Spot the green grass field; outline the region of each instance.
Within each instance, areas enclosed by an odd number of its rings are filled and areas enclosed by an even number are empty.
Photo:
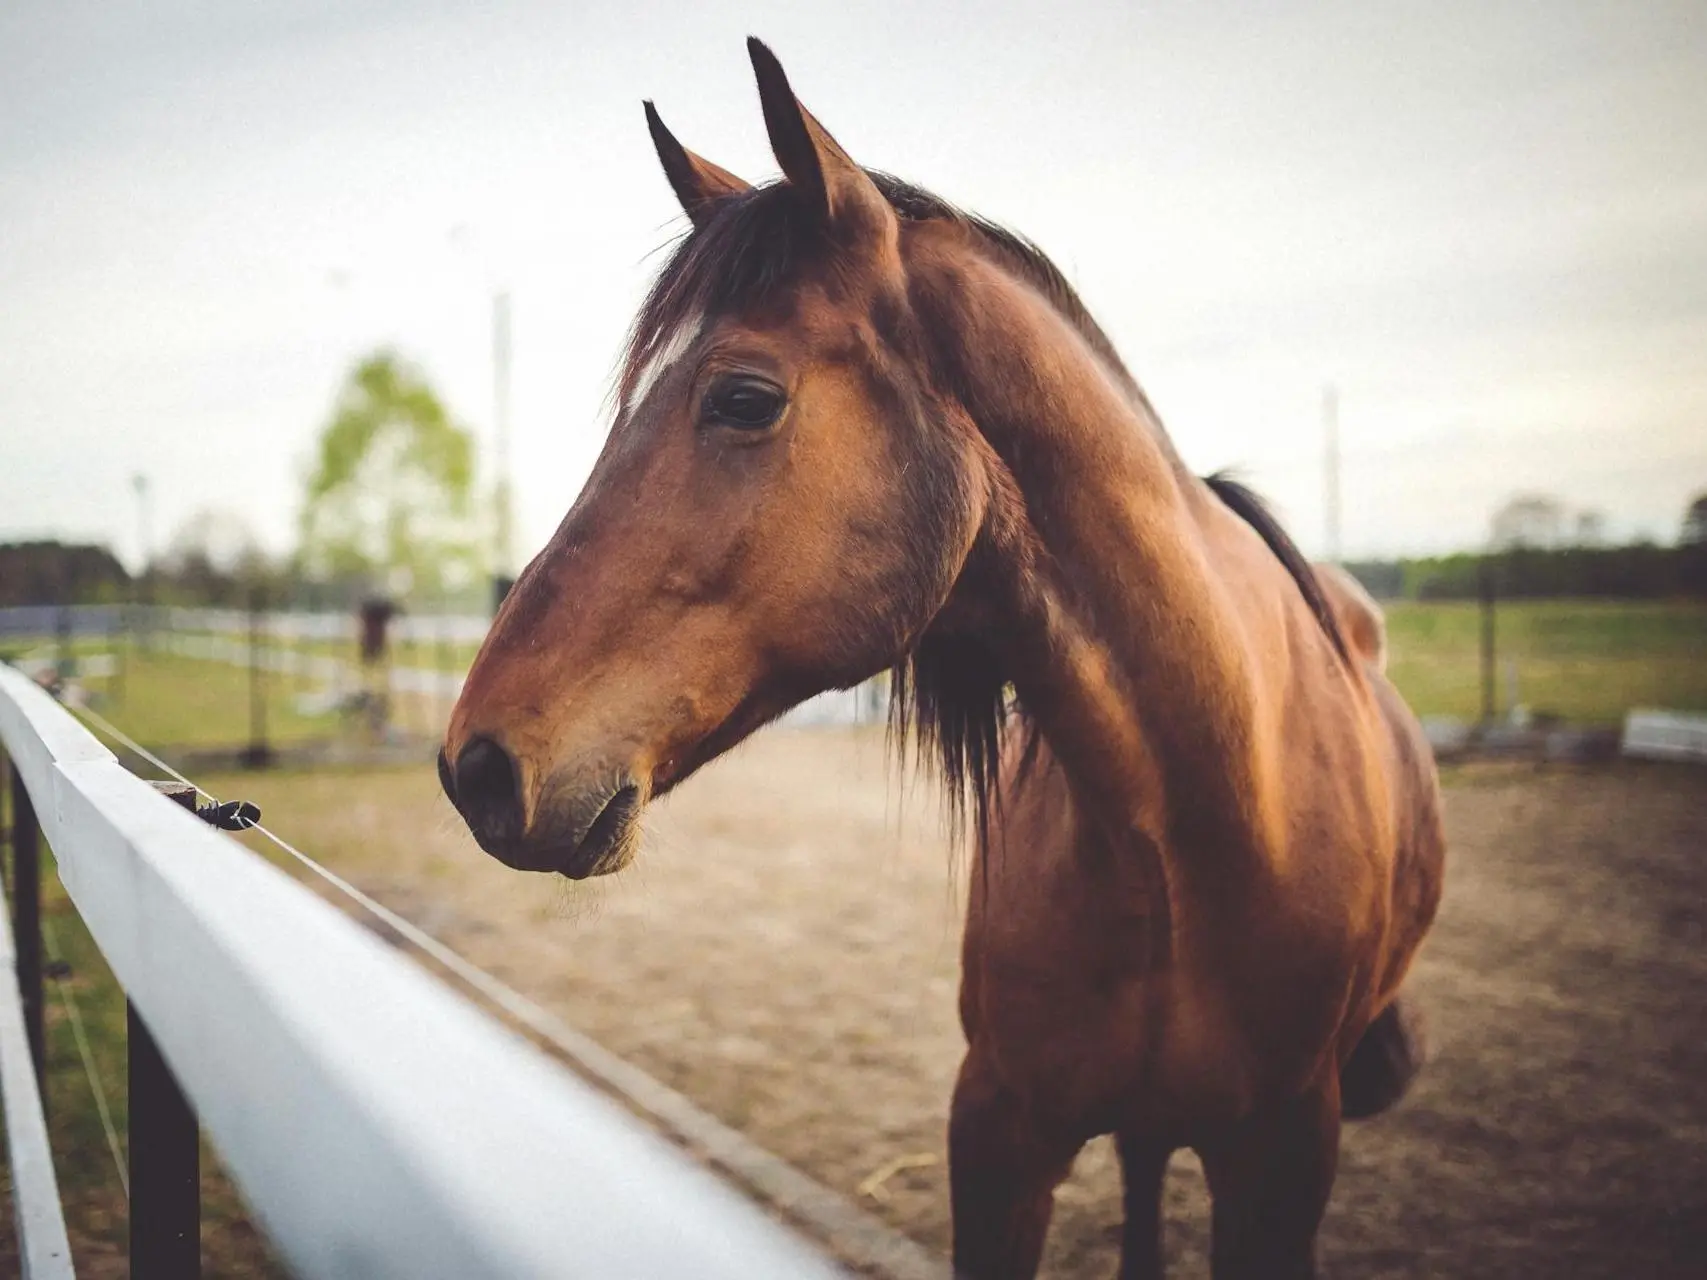
[[[1517,701],[1534,711],[1554,713],[1580,723],[1616,723],[1634,706],[1707,711],[1707,605],[1675,602],[1558,600],[1502,603],[1495,614],[1499,711],[1508,710],[1508,663],[1515,677]],[[1480,615],[1474,602],[1397,603],[1386,605],[1390,651],[1389,674],[1418,714],[1477,718],[1481,708]]]
[[[251,695],[249,671],[226,662],[130,649],[114,673],[85,680],[94,699],[93,708],[146,745],[157,748],[202,748],[241,747],[251,740]],[[324,691],[324,681],[314,676],[267,671],[261,679],[266,741],[275,748],[309,740],[335,738],[355,731],[338,712],[314,709],[315,696]],[[435,732],[438,719],[448,712],[448,699],[433,700],[425,696],[398,694],[394,700],[394,722],[406,731]]]
[[[100,697],[95,708],[140,741],[152,746],[238,746],[250,741],[251,694],[248,670],[223,662],[136,651],[125,656],[122,678],[90,681],[91,691]],[[262,680],[267,740],[279,744],[335,734],[339,727],[336,714],[304,715],[298,707],[298,696],[314,688],[312,682],[270,672]]]

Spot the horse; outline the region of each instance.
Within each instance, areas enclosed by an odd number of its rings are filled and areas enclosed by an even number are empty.
[[[1189,472],[1142,390],[1066,280],[1032,242],[893,177],[858,165],[800,103],[775,55],[755,39],[748,44],[779,179],[756,187],[682,147],[648,100],[645,118],[664,173],[690,224],[637,313],[615,384],[613,424],[583,490],[502,603],[453,712],[438,763],[444,788],[482,848],[511,867],[578,878],[614,873],[634,859],[644,807],[805,698],[892,671],[892,724],[936,762],[961,829],[974,828],[959,1008],[967,1042],[948,1121],[954,1266],[967,1278],[1030,1277],[1039,1265],[1056,1187],[1087,1140],[1113,1133],[1124,1174],[1123,1277],[1162,1275],[1161,1182],[1176,1149],[1198,1153],[1212,1198],[1212,1267],[1217,1279],[1311,1276],[1345,1120],[1384,1110],[1403,1093],[1423,1058],[1418,1021],[1400,989],[1441,897],[1444,845],[1433,759],[1412,715],[1385,676],[1379,611],[1341,576],[1318,574],[1252,492],[1230,478]]]

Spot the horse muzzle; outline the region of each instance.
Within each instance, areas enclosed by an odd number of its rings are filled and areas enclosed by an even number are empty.
[[[632,861],[639,842],[640,819],[650,792],[647,784],[624,769],[561,773],[548,778],[531,807],[524,790],[521,771],[512,756],[492,738],[477,735],[462,746],[453,763],[442,749],[438,761],[440,783],[482,849],[506,865],[519,870],[559,873],[573,880],[614,873]]]

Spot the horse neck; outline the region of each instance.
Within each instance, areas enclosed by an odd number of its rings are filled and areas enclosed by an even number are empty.
[[[999,463],[980,613],[990,618],[983,641],[996,651],[1025,708],[1066,770],[1080,812],[1117,844],[1139,840],[1166,854],[1176,843],[1223,848],[1241,844],[1264,803],[1263,762],[1257,749],[1262,690],[1253,657],[1273,620],[1246,596],[1276,598],[1248,555],[1227,556],[1231,516],[1185,468],[1130,382],[1107,366],[1052,304],[1024,283],[990,267],[976,288],[977,306],[961,317],[956,361],[966,407]]]

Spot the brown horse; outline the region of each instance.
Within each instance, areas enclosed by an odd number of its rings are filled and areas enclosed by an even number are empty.
[[[582,493],[502,607],[453,715],[440,765],[445,787],[483,847],[511,866],[578,877],[615,872],[633,857],[643,805],[807,696],[894,670],[896,722],[933,747],[954,798],[970,805],[978,838],[965,941],[961,1013],[968,1042],[950,1119],[955,1264],[968,1277],[1030,1276],[1038,1264],[1056,1186],[1087,1139],[1113,1132],[1124,1165],[1124,1276],[1160,1275],[1160,1186],[1171,1152],[1198,1152],[1212,1192],[1215,1276],[1307,1276],[1334,1174],[1342,1116],[1369,1114],[1397,1098],[1420,1060],[1397,993],[1440,897],[1443,845],[1431,755],[1382,670],[1380,616],[1338,579],[1320,579],[1246,489],[1189,474],[1116,351],[1045,256],[1023,239],[853,162],[796,99],[775,57],[751,41],[766,126],[785,180],[754,188],[684,149],[646,105],[662,166],[692,224],[636,317],[609,439]]]

